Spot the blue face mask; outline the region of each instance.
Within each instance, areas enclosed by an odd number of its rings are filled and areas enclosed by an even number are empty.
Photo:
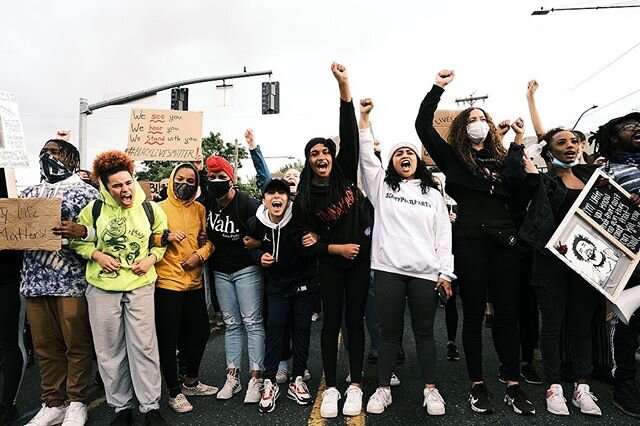
[[[571,168],[579,164],[579,159],[577,159],[569,163],[566,163],[559,160],[553,157],[552,160],[552,165],[553,165],[560,168],[567,169]]]

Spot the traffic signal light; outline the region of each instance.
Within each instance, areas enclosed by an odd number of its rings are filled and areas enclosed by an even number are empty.
[[[262,82],[262,114],[278,114],[280,105],[279,104],[279,82]]]
[[[188,111],[188,92],[189,94],[188,88],[173,88],[171,91],[171,110],[177,110]]]

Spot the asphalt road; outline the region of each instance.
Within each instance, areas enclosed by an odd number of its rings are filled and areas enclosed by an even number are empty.
[[[570,417],[554,416],[546,411],[544,400],[545,387],[525,384],[523,386],[535,405],[537,414],[531,417],[518,416],[502,402],[505,387],[495,379],[498,366],[488,328],[484,332],[484,356],[485,374],[496,410],[494,414],[485,416],[472,413],[467,402],[468,385],[463,353],[461,361],[447,361],[445,357],[446,333],[443,310],[437,312],[436,327],[436,337],[439,361],[438,386],[446,402],[447,415],[440,417],[430,417],[422,407],[422,387],[407,309],[405,325],[404,344],[407,362],[397,367],[396,372],[402,384],[392,390],[393,404],[381,415],[363,415],[350,419],[339,417],[328,422],[319,417],[319,397],[313,406],[301,407],[286,398],[286,387],[281,385],[282,394],[273,413],[261,415],[255,405],[243,405],[243,392],[224,402],[218,401],[213,397],[189,397],[195,409],[188,414],[176,414],[167,405],[168,394],[163,390],[161,413],[170,425],[322,425],[364,424],[373,425],[412,425],[416,424],[497,425],[577,425],[616,425],[639,424],[640,422],[622,414],[612,404],[612,391],[609,385],[593,380],[592,387],[604,416],[596,418],[583,415],[570,405]],[[202,364],[200,377],[203,382],[222,387],[225,377],[224,348],[223,331],[215,331],[211,336]],[[39,409],[39,379],[37,367],[29,368],[17,403],[23,417],[14,424],[26,424],[31,416]],[[320,395],[324,386],[321,374],[320,345],[320,330],[322,325],[320,321],[313,323],[309,367],[313,378],[308,383],[311,393]],[[97,386],[92,393],[88,425],[107,425],[114,414],[104,400],[103,392]],[[364,391],[364,405],[376,387],[376,365],[365,364]],[[339,357],[338,378],[345,378],[349,372],[346,353],[342,350]],[[344,380],[339,379],[339,388],[343,393],[347,386]],[[144,424],[142,415],[136,413],[137,424]],[[573,385],[564,383],[565,393]],[[247,380],[244,376],[242,380],[245,387]]]

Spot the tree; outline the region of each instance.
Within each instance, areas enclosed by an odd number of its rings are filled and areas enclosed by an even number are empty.
[[[205,160],[211,155],[215,155],[223,157],[233,165],[235,154],[235,144],[224,142],[219,133],[210,132],[210,134],[202,139],[202,146],[203,156]],[[170,176],[171,171],[182,162],[166,161],[144,161],[141,163],[145,170],[136,173],[139,180],[159,181]],[[248,158],[248,151],[243,147],[238,145],[238,169],[242,166],[240,160]]]
[[[301,172],[304,166],[304,165],[300,160],[296,160],[294,163],[290,163],[285,165],[281,167],[277,170],[278,173],[285,174],[288,170],[293,169],[295,169]]]

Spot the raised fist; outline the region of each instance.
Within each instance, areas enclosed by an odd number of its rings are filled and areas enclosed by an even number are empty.
[[[509,131],[511,124],[512,123],[508,120],[504,120],[500,122],[497,127],[498,132],[503,136]]]
[[[524,122],[522,118],[518,117],[511,125],[511,127],[517,135],[518,134],[524,134]]]
[[[536,80],[532,80],[528,82],[527,89],[527,98],[533,98],[533,97],[539,86],[538,82]]]
[[[251,150],[255,149],[256,145],[255,140],[255,135],[253,130],[251,129],[246,129],[245,133],[244,134],[245,140]]]
[[[331,66],[331,70],[338,83],[346,83],[348,80],[348,76],[346,67],[344,65],[334,62],[333,62]]]
[[[436,77],[435,84],[443,88],[447,85],[453,80],[454,76],[454,72],[453,70],[443,69],[436,74]]]
[[[374,104],[371,98],[365,98],[360,100],[360,113],[363,114],[369,114],[373,108]]]

